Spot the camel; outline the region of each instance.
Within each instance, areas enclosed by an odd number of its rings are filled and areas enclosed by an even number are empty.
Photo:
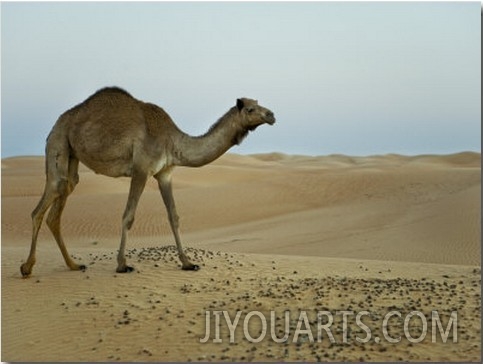
[[[259,105],[256,100],[241,98],[203,135],[195,137],[187,135],[179,129],[168,114],[160,106],[138,100],[119,87],[108,87],[99,90],[80,104],[68,110],[59,117],[47,138],[46,145],[46,181],[43,195],[31,215],[33,228],[30,253],[26,262],[20,267],[23,278],[30,277],[34,264],[38,233],[45,213],[50,208],[47,224],[59,247],[67,266],[72,270],[85,270],[86,266],[73,261],[66,249],[60,228],[61,216],[67,199],[79,182],[78,167],[80,161],[96,173],[112,177],[126,176],[131,178],[127,203],[122,218],[121,240],[117,258],[117,273],[132,272],[134,268],[126,264],[125,251],[128,232],[133,224],[137,205],[148,178],[153,176],[157,181],[162,198],[166,207],[170,224],[183,270],[198,270],[199,266],[190,262],[182,247],[179,230],[179,220],[172,191],[171,175],[175,166],[199,167],[214,161],[234,145],[241,143],[248,133],[263,124],[273,125],[276,121],[273,112]]]

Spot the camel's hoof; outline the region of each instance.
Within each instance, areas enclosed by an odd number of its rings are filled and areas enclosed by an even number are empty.
[[[80,271],[85,272],[87,268],[85,265],[81,264],[76,264],[74,263],[67,266],[73,271]]]
[[[22,264],[20,268],[21,273],[23,278],[29,278],[31,274],[31,268],[27,268],[26,269],[25,264]]]
[[[123,266],[125,267],[117,268],[116,271],[118,273],[130,273],[134,271],[135,270],[134,267],[128,266]]]
[[[197,265],[195,264],[191,264],[187,266],[182,266],[182,270],[191,270],[196,271],[200,269],[201,268]]]

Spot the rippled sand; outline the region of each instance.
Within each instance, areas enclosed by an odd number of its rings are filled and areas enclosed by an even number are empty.
[[[452,155],[351,157],[339,155],[314,157],[273,154],[245,156],[227,155],[203,169],[176,169],[173,179],[184,245],[189,256],[202,266],[199,272],[180,271],[164,209],[155,181],[150,182],[142,196],[128,243],[130,262],[137,270],[128,275],[115,274],[115,256],[119,239],[121,216],[126,202],[129,180],[107,178],[81,167],[79,185],[69,199],[63,218],[63,231],[70,253],[89,267],[86,272],[68,272],[47,227],[41,229],[36,266],[30,279],[21,279],[19,267],[28,255],[31,231],[30,214],[42,194],[44,179],[42,157],[21,157],[2,160],[2,361],[233,361],[455,361],[480,361],[481,264],[480,259],[480,154],[467,152]],[[414,310],[424,314],[428,332],[423,342],[411,343],[404,334],[403,319]],[[258,343],[248,341],[242,325],[254,310],[268,319],[266,336]],[[457,339],[450,329],[446,343],[431,340],[432,312],[437,310],[445,329],[452,312],[457,312]],[[232,319],[242,311],[232,344],[223,314],[220,319],[220,342],[215,342],[213,311],[226,311]],[[333,343],[324,330],[318,341],[317,311],[333,314]],[[389,338],[402,337],[398,344],[386,341],[381,323],[390,311],[399,311],[403,318],[390,320]],[[314,336],[302,333],[293,341],[302,312],[306,312]],[[251,336],[258,337],[263,333],[260,316],[248,320]],[[281,344],[270,338],[270,311],[275,313],[274,331],[280,339],[288,329],[288,339]],[[417,338],[424,328],[421,317],[413,317],[409,334]],[[365,311],[363,323],[371,330],[370,340],[361,326],[354,320],[357,313]],[[343,342],[343,311],[348,311],[347,342]],[[211,333],[206,343],[199,342],[206,336],[207,310]],[[291,312],[287,326],[284,321],[284,311]]]

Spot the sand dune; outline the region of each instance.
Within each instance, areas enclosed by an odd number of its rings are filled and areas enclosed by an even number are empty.
[[[63,217],[63,231],[70,253],[90,267],[85,273],[68,272],[46,226],[40,232],[37,262],[31,279],[20,279],[19,266],[28,254],[31,227],[30,214],[42,194],[45,177],[43,157],[21,157],[2,159],[2,361],[172,361],[176,360],[209,361],[373,361],[480,360],[480,249],[481,154],[465,152],[451,155],[404,156],[393,154],[363,157],[336,155],[313,157],[276,153],[246,156],[229,154],[200,169],[178,168],[173,175],[174,191],[181,220],[183,241],[191,256],[202,264],[200,272],[182,272],[175,257],[171,233],[156,182],[150,180],[141,199],[128,243],[132,262],[138,272],[127,275],[114,274],[121,219],[129,187],[129,179],[98,176],[83,166],[80,170],[80,183],[69,199]],[[375,327],[373,336],[382,337],[380,322],[385,313],[395,308],[403,312],[439,310],[447,321],[451,311],[458,311],[458,343],[431,342],[431,337],[419,343],[402,342],[396,344],[385,341],[361,343],[354,339],[348,343],[312,342],[302,334],[297,342],[279,344],[268,338],[257,344],[245,340],[239,327],[235,343],[229,343],[226,326],[222,343],[199,343],[205,332],[205,311],[212,310],[243,311],[242,320],[251,309],[269,314],[270,310],[314,313],[323,308],[328,311],[369,310]],[[292,333],[298,323],[291,321]]]

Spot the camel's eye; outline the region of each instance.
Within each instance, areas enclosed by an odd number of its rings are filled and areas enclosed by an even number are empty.
[[[248,113],[252,113],[254,110],[254,108],[253,107],[249,107],[246,109]]]

